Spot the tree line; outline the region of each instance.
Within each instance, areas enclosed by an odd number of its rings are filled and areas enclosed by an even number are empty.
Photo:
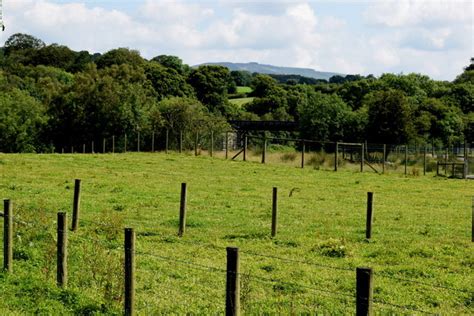
[[[114,135],[159,133],[168,129],[174,136],[182,130],[203,133],[229,130],[228,120],[293,120],[299,122],[300,130],[295,136],[322,141],[364,141],[395,144],[414,143],[427,143],[453,145],[474,139],[474,58],[453,82],[437,81],[420,74],[384,74],[379,77],[354,75],[336,76],[327,81],[295,76],[271,76],[240,71],[229,71],[226,67],[206,65],[193,68],[185,64],[177,56],[159,55],[148,60],[140,56],[138,51],[126,48],[113,49],[103,54],[92,54],[86,51],[75,51],[65,46],[56,44],[47,45],[41,40],[31,35],[18,33],[11,36],[0,50],[0,152],[38,152],[110,137]],[[242,106],[229,102],[229,97],[236,94],[238,86],[250,86],[253,90],[245,96],[253,97],[252,101]]]

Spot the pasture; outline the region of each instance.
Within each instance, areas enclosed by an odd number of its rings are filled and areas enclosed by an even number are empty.
[[[225,246],[236,246],[240,249],[241,307],[243,314],[281,313],[319,313],[344,314],[354,313],[355,267],[370,267],[374,269],[374,309],[376,313],[415,314],[424,312],[446,314],[472,314],[474,295],[474,254],[471,239],[471,207],[474,185],[470,181],[410,175],[363,173],[346,170],[335,172],[309,168],[301,169],[288,165],[273,165],[171,153],[128,153],[124,154],[42,154],[0,155],[0,197],[12,200],[15,219],[13,273],[0,273],[0,314],[46,313],[53,314],[121,314],[123,306],[123,227],[133,227],[136,231],[136,308],[138,314],[177,313],[215,314],[224,312],[226,253]],[[66,211],[70,219],[75,178],[82,179],[80,225],[77,232],[69,232],[69,282],[66,290],[56,287],[56,212]],[[187,223],[185,236],[177,238],[181,182],[188,184]],[[366,198],[369,191],[374,192],[374,216],[371,241],[365,240]],[[278,187],[278,231],[276,237],[270,238],[272,187]]]

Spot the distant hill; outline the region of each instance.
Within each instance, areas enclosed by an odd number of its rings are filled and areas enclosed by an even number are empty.
[[[209,63],[205,63],[200,65],[220,65],[228,68],[232,71],[237,70],[248,71],[252,73],[258,73],[276,75],[297,75],[317,79],[322,79],[329,80],[329,78],[335,75],[340,75],[345,76],[342,74],[330,72],[323,72],[308,68],[284,67],[275,66],[271,65],[260,64],[255,62],[243,63],[219,62],[211,62]],[[194,67],[200,66],[199,64]]]

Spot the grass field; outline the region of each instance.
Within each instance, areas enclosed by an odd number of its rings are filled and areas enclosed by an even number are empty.
[[[471,201],[474,190],[474,182],[395,174],[381,175],[348,171],[335,172],[281,165],[266,165],[190,155],[130,153],[111,155],[0,155],[0,197],[12,199],[16,218],[14,245],[14,274],[0,273],[0,314],[122,314],[123,286],[123,227],[134,227],[137,233],[137,258],[136,301],[138,314],[178,313],[209,314],[224,313],[226,246],[238,246],[241,252],[241,304],[244,314],[299,314],[303,313],[354,314],[355,267],[367,266],[374,268],[374,310],[380,314],[418,314],[422,311],[443,314],[473,314],[474,286],[474,254],[471,239]],[[56,287],[56,211],[63,210],[71,213],[74,178],[82,178],[81,223],[79,231],[69,235],[69,285],[65,291]],[[177,238],[180,182],[188,183],[188,214],[186,235],[182,238]],[[270,238],[271,196],[274,185],[279,191],[279,223],[277,237]],[[365,239],[366,196],[368,191],[374,191],[374,221],[371,241]]]
[[[237,93],[248,93],[252,92],[252,88],[247,86],[237,86]]]
[[[244,97],[246,98],[229,99],[229,103],[230,101],[231,103],[239,106],[239,107],[244,105],[253,101],[254,98],[252,97]]]

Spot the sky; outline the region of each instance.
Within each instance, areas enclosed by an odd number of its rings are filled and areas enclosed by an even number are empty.
[[[473,1],[461,0],[381,0],[377,1],[333,0],[306,1],[270,0],[127,0],[3,0],[3,18],[6,29],[0,36],[0,46],[11,35],[19,32],[33,35],[43,40],[46,44],[57,43],[78,50],[103,53],[113,48],[124,47],[138,50],[144,58],[150,58],[163,54],[179,56],[186,64],[193,65],[206,62],[256,62],[273,65],[311,68],[322,71],[379,76],[383,73],[422,73],[439,80],[453,80],[469,64],[469,60],[474,54],[474,8]]]

